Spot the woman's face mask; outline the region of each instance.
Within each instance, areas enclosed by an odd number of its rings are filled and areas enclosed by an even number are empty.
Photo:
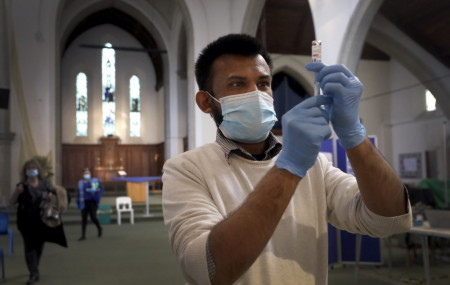
[[[240,94],[227,96],[220,98],[220,101],[207,92],[214,100],[221,104],[223,120],[219,127],[225,137],[239,142],[248,143],[255,143],[263,141],[268,137],[270,131],[277,120],[273,105],[273,99],[268,93],[257,90],[251,92]]]
[[[37,169],[27,169],[26,171],[26,175],[29,177],[34,177],[38,176],[39,173]]]
[[[91,177],[91,175],[89,174],[84,174],[83,176],[84,180],[89,180]]]

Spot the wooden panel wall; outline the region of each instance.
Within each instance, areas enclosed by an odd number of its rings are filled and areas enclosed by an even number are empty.
[[[111,167],[115,169],[123,168],[127,172],[127,176],[158,176],[162,175],[162,169],[164,162],[164,143],[152,145],[124,145],[118,144],[113,148],[115,152],[107,154],[114,157],[102,162],[100,158],[104,156],[105,150],[111,149],[111,145],[93,144],[63,144],[62,149],[62,163],[63,167],[62,172],[62,178],[63,186],[70,189],[75,189],[85,167],[89,167],[92,171],[96,168],[107,168]],[[107,161],[114,161],[114,165],[109,165]]]
[[[77,182],[81,178],[83,169],[87,167],[92,169],[96,164],[96,159],[100,156],[101,146],[99,145],[73,145],[63,144],[62,149],[62,178],[63,186],[70,188],[76,188]]]

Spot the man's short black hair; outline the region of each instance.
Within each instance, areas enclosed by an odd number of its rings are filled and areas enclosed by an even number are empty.
[[[201,52],[196,62],[195,69],[195,74],[198,86],[200,90],[209,90],[211,86],[210,78],[211,74],[211,68],[213,61],[222,55],[229,54],[247,56],[260,55],[264,58],[270,69],[271,74],[273,68],[272,61],[269,55],[262,45],[253,37],[245,34],[228,34],[217,39],[206,46]]]

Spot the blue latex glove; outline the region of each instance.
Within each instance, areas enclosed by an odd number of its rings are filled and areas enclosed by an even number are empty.
[[[331,136],[331,130],[329,126],[329,120],[327,112],[319,107],[322,105],[329,104],[331,100],[323,96],[316,96],[304,100],[282,116],[283,144],[283,149],[275,164],[280,169],[284,169],[297,176],[304,177],[307,171],[315,162],[317,158],[322,142]]]
[[[335,65],[327,66],[320,62],[316,63],[310,63],[305,66],[307,70],[315,72],[316,79],[320,84],[324,96],[332,98],[332,103],[325,108],[328,113],[334,130],[338,136],[341,145],[346,149],[355,147],[362,143],[366,137],[366,131],[364,127],[360,122],[359,115],[359,103],[363,88],[362,84],[355,75],[343,65]]]

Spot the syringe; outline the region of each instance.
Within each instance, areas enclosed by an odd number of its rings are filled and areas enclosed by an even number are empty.
[[[315,40],[313,41],[312,42],[312,62],[321,62],[321,48],[322,42],[319,40]],[[314,95],[319,95],[320,93],[320,82],[315,81],[314,84]]]

